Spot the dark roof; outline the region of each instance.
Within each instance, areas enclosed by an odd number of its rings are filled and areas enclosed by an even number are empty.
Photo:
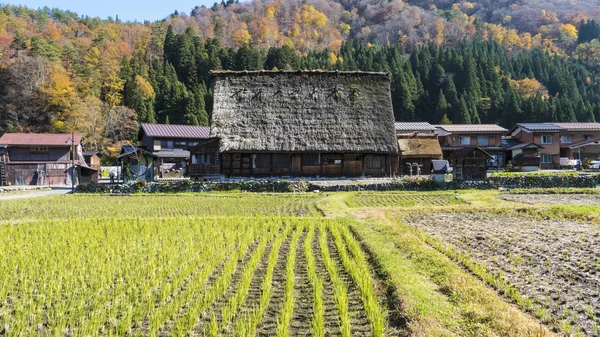
[[[521,143],[513,146],[507,149],[508,150],[515,150],[527,148],[538,148],[543,149],[544,147],[538,144],[532,143],[534,142],[530,142],[528,143]]]
[[[436,129],[434,126],[426,122],[397,122],[396,121],[395,126],[396,131],[404,131],[408,132],[413,131],[435,131]]]
[[[561,127],[551,123],[516,123],[517,126],[530,131],[560,131]]]
[[[507,149],[522,143],[520,140],[511,138],[502,138],[501,142],[503,147],[507,148]]]
[[[459,158],[461,158],[469,154],[474,151],[479,151],[485,155],[488,159],[492,159],[493,157],[485,151],[478,147],[465,147],[455,152],[446,159],[449,160],[453,160]]]
[[[434,127],[445,131],[451,133],[459,132],[478,133],[504,133],[508,131],[504,128],[498,125],[494,124],[446,124],[442,125],[435,125]]]
[[[156,157],[161,158],[189,158],[190,154],[191,153],[187,150],[179,149],[175,149],[171,150],[166,150],[154,151],[153,153]]]
[[[581,142],[575,143],[568,146],[570,149],[574,149],[591,145],[600,145],[600,139],[594,139],[590,140],[585,140]]]
[[[151,156],[156,158],[156,156],[150,152],[132,145],[123,145],[120,154],[117,158],[120,158],[131,155],[138,152],[138,150],[141,154]]]
[[[214,138],[209,138],[199,141],[197,145],[191,146],[187,148],[186,149],[190,150],[199,147],[201,147],[214,142],[217,141],[218,143],[219,139],[220,138],[212,137]]]
[[[27,133],[5,133],[0,139],[0,144],[16,146],[22,145],[29,146],[35,145],[50,146],[71,146],[71,134],[49,134]],[[75,144],[78,145],[81,143],[82,136],[77,134],[74,135]]]
[[[89,151],[87,151],[83,152],[83,156],[87,157],[90,156],[98,155],[99,153],[99,151],[93,150]]]
[[[345,152],[398,153],[390,89],[390,75],[383,73],[348,72],[262,71],[258,72],[213,72],[213,106],[211,136],[220,138],[220,151],[225,152],[229,151],[252,152]]]
[[[142,123],[141,126],[139,139],[141,136],[141,132],[150,137],[169,138],[196,139],[201,139],[208,138],[210,133],[210,128],[206,126],[179,125],[171,124],[156,124]]]

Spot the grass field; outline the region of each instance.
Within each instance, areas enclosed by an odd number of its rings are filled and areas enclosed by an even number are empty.
[[[592,299],[598,298],[597,276],[600,271],[595,260],[599,222],[593,205],[571,205],[568,201],[555,203],[522,203],[490,190],[428,193],[413,192],[301,194],[208,193],[198,194],[113,196],[71,195],[0,202],[0,336],[471,336],[511,336],[596,335],[600,308]],[[551,193],[568,198],[569,190]]]

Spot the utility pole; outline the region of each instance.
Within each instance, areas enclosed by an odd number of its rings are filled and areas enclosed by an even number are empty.
[[[72,189],[72,193],[74,193],[75,185],[75,148],[74,131],[72,131],[71,134],[71,162],[72,166],[71,168],[72,172],[71,181]]]

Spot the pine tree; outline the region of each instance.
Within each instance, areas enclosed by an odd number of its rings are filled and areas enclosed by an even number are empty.
[[[459,106],[458,115],[459,119],[458,120],[459,124],[471,124],[471,114],[469,110],[468,104],[467,104],[464,96],[461,96]]]

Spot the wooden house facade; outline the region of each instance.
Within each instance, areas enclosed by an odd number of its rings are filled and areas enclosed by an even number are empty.
[[[0,138],[0,142],[3,146],[2,165],[2,176],[0,180],[2,184],[14,186],[27,185],[39,185],[56,186],[78,184],[79,173],[80,167],[85,165],[82,154],[81,136],[76,134],[47,134],[25,133],[6,133]]]
[[[478,181],[487,179],[487,171],[488,167],[487,164],[488,160],[492,159],[492,156],[485,151],[478,147],[465,147],[451,154],[447,159],[453,168],[453,179],[460,181]]]
[[[387,73],[305,71],[245,71],[241,72],[213,72],[213,109],[211,131],[211,140],[198,145],[191,150],[190,176],[196,178],[210,175],[263,177],[268,176],[307,176],[346,177],[369,176],[378,177],[391,176],[396,170],[398,153],[390,91],[390,79]]]

